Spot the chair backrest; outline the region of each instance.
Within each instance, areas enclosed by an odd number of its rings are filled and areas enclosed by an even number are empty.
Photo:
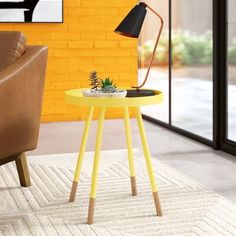
[[[26,44],[27,40],[23,33],[15,31],[0,31],[0,71],[13,63],[20,57],[22,56],[26,49]]]

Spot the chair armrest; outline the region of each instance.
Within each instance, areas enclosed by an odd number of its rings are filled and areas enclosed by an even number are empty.
[[[0,72],[0,148],[0,159],[24,152],[36,148],[38,139],[43,92],[46,69],[47,57],[47,47],[43,46],[29,46],[24,54],[14,63]]]

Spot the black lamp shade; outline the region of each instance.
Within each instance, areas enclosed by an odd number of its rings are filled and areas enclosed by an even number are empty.
[[[135,38],[138,38],[141,30],[146,13],[147,12],[145,4],[141,2],[133,8],[114,31],[115,32],[124,36]]]

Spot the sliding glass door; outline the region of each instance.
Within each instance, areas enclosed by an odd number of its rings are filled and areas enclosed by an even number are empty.
[[[160,13],[164,20],[164,26],[163,31],[158,47],[157,52],[154,58],[152,69],[151,69],[147,83],[145,85],[146,88],[157,88],[164,92],[164,102],[159,105],[150,106],[142,108],[142,113],[164,122],[168,123],[169,119],[169,67],[168,69],[169,61],[169,5],[168,1],[164,0],[152,1],[150,0],[146,2]],[[148,12],[145,19],[140,38],[139,53],[139,84],[142,83],[145,76],[148,64],[151,57],[154,46],[157,36],[158,31],[160,26],[160,21],[155,15],[150,12]]]
[[[212,11],[212,0],[172,0],[172,26],[171,31],[172,53],[172,69],[171,78],[172,94],[171,99],[172,125],[208,139],[212,140],[212,83],[213,72],[212,61],[213,54],[212,39]]]
[[[146,87],[158,89],[164,92],[164,102],[160,105],[144,108],[142,111],[144,118],[153,122],[159,124],[177,132],[211,146],[216,149],[221,149],[236,155],[236,13],[236,0],[167,0],[151,1],[146,1],[155,8],[164,18],[165,27],[156,53],[154,63]],[[140,64],[139,75],[140,82],[143,80],[153,47],[159,25],[158,21],[152,13],[148,12],[146,21],[143,27],[139,50],[139,60]]]
[[[213,88],[212,84],[213,70],[212,62],[213,52],[213,45],[212,34],[213,20],[212,0],[161,0],[157,1],[146,1],[164,17],[164,29],[156,53],[153,66],[150,73],[146,87],[160,89],[164,94],[164,102],[160,105],[143,108],[142,113],[146,118],[165,125],[182,133],[199,138],[208,142],[212,142],[212,92]],[[140,60],[139,79],[142,81],[152,52],[159,25],[158,19],[150,12],[148,12],[142,32],[139,49]]]

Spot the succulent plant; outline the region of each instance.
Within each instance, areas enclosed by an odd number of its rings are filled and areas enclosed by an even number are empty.
[[[91,89],[95,89],[95,90],[99,89],[97,88],[100,87],[101,80],[98,78],[97,73],[96,71],[92,71],[90,74],[89,78],[90,82]]]
[[[109,85],[101,89],[102,92],[107,93],[115,93],[117,91],[115,87],[111,85]]]
[[[108,77],[103,80],[101,80],[101,88],[102,92],[109,93],[115,93],[116,91],[116,86],[113,81],[112,79],[111,81],[109,77]]]
[[[101,87],[102,89],[108,87],[106,86],[111,86],[115,88],[116,88],[116,83],[115,85],[112,79],[111,81],[109,77],[108,77],[103,80],[101,80]]]

